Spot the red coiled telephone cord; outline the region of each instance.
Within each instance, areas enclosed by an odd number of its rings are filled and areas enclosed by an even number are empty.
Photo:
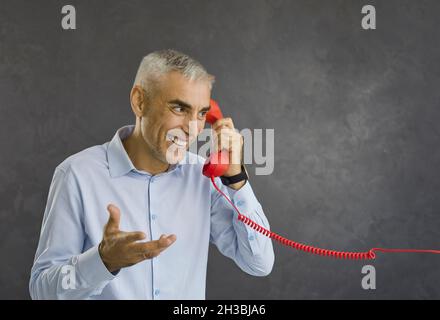
[[[377,248],[373,248],[365,252],[347,252],[323,249],[303,244],[287,239],[261,226],[249,218],[243,215],[229,198],[219,189],[214,180],[213,176],[210,177],[212,183],[217,191],[231,204],[238,214],[238,220],[241,221],[255,230],[260,233],[279,242],[284,245],[291,247],[295,249],[314,254],[319,255],[332,257],[340,259],[353,259],[366,260],[375,259],[376,257],[375,251],[384,252],[404,252],[427,253],[440,254],[440,250],[429,250],[407,249],[397,249]]]

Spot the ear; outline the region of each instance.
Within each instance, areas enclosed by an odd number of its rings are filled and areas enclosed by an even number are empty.
[[[142,87],[138,85],[135,85],[131,90],[130,95],[130,99],[131,107],[136,117],[141,117],[144,115],[145,111],[145,96],[144,91]]]

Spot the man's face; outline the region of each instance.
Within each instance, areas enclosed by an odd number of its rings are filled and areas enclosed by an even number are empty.
[[[145,116],[142,117],[141,126],[142,136],[146,143],[149,150],[155,158],[165,163],[173,164],[178,162],[183,158],[188,147],[193,142],[204,127],[206,114],[209,109],[211,92],[209,82],[200,80],[198,81],[190,81],[181,74],[177,72],[170,72],[161,78],[151,99],[145,100],[146,106]]]

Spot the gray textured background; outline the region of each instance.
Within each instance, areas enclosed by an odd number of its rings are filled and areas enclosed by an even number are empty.
[[[110,140],[116,129],[133,121],[128,94],[141,57],[154,50],[171,47],[187,53],[200,60],[217,79],[213,94],[240,128],[275,128],[275,171],[271,176],[251,177],[252,185],[275,231],[297,241],[339,250],[366,250],[373,246],[427,248],[440,248],[440,172],[440,130],[439,1],[323,1],[9,1],[0,0],[0,253],[0,298],[28,298],[28,278],[37,243],[48,190],[54,168],[66,157],[87,147]],[[324,299],[349,299],[440,298],[440,256],[409,254],[380,254],[374,263],[377,273],[377,290],[365,292],[361,287],[363,262],[341,261],[296,252],[275,244],[276,261],[272,274],[265,278],[249,277],[212,247],[209,260],[207,298]],[[377,31],[361,30],[361,6],[375,3],[378,16]],[[74,4],[77,11],[77,31],[62,31],[60,24],[63,4]]]

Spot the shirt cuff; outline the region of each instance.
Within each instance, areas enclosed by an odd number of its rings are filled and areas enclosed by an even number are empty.
[[[88,285],[93,287],[102,285],[104,281],[107,282],[114,279],[115,277],[107,268],[104,264],[99,253],[98,248],[98,244],[97,246],[92,247],[85,252],[77,256],[77,268],[78,272],[81,277]]]

